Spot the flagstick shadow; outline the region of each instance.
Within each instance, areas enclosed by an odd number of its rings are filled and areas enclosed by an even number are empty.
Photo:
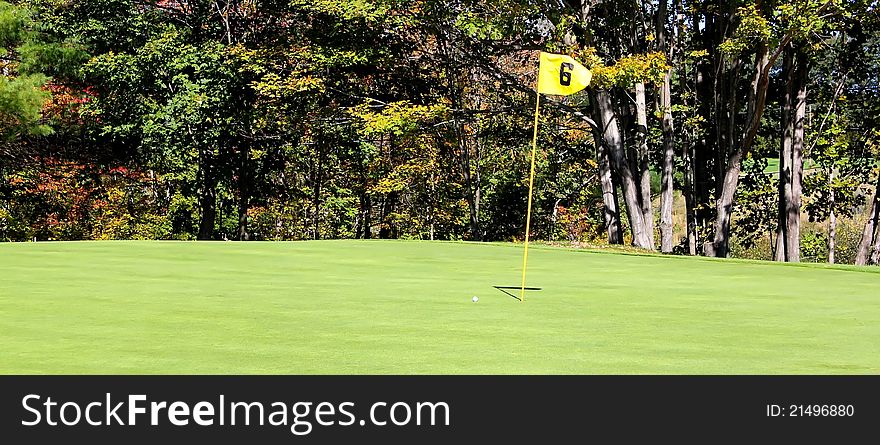
[[[519,297],[514,294],[507,291],[509,289],[514,289],[519,290],[523,288],[516,286],[492,286],[496,289],[517,300],[522,301],[520,297]],[[523,290],[530,291],[539,291],[543,289],[541,288],[531,287],[527,287]]]

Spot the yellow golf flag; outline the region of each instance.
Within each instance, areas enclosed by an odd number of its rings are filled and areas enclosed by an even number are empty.
[[[540,52],[540,56],[534,127],[530,160],[529,188],[526,217],[521,284],[520,302],[524,302],[526,286],[526,275],[528,259],[528,250],[530,238],[530,218],[532,206],[533,187],[535,174],[535,160],[538,132],[541,94],[562,95],[562,96],[574,94],[588,86],[592,77],[591,71],[570,57],[565,55]]]
[[[570,57],[563,55],[541,52],[540,57],[538,84],[538,93],[557,95],[571,95],[583,89],[590,84],[592,74],[588,69]]]

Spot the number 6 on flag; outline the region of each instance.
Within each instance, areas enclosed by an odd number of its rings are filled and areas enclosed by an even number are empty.
[[[573,94],[583,89],[590,83],[592,75],[588,69],[570,57],[565,55],[554,54],[541,52],[540,57],[538,88],[538,93],[557,95],[568,95]]]

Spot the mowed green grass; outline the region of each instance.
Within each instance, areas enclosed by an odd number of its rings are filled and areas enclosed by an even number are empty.
[[[519,284],[521,245],[386,241],[319,241],[288,243],[104,242],[0,244],[0,373],[296,374],[601,373],[745,374],[875,374],[880,372],[880,274],[876,268],[835,268],[693,258],[619,254],[540,247],[531,249],[529,285],[544,287],[521,303],[490,286]]]

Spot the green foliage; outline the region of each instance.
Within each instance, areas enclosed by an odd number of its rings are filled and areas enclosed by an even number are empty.
[[[772,255],[774,250],[773,240],[768,234],[743,237],[741,233],[733,233],[731,240],[731,257],[741,259],[754,260],[771,261],[774,259]]]
[[[11,141],[30,136],[46,136],[53,131],[43,120],[42,109],[50,97],[50,93],[44,89],[49,78],[39,70],[38,64],[34,62],[34,54],[44,47],[38,40],[39,36],[31,27],[31,12],[23,7],[0,1],[0,66],[4,74],[0,78],[0,140]]]
[[[27,24],[31,18],[31,12],[24,8],[2,1],[0,4],[0,46],[2,46],[0,53],[5,56],[10,54],[10,48],[14,48],[23,42],[31,38],[30,33],[27,29]]]
[[[291,6],[305,10],[314,13],[322,13],[338,17],[345,20],[361,20],[368,23],[381,23],[391,11],[392,3],[397,3],[387,0],[377,1],[355,0],[291,0]]]
[[[852,218],[842,218],[838,223],[836,233],[836,242],[835,253],[836,263],[841,264],[853,264],[856,258],[864,226],[864,218],[858,217]]]
[[[759,239],[776,229],[776,213],[772,211],[777,204],[777,186],[774,177],[765,173],[767,165],[767,158],[752,158],[752,162],[746,163],[744,167],[744,175],[741,179],[741,186],[738,190],[736,199],[737,211],[736,229],[737,241],[742,247],[747,249],[755,246]],[[770,251],[766,251],[767,257]]]
[[[11,79],[7,77],[0,77],[0,137],[8,141],[17,139],[26,136],[44,136],[50,134],[53,130],[42,120],[42,108],[51,95],[42,88],[46,82],[46,77],[38,74],[21,76]]]
[[[802,261],[809,262],[826,262],[828,257],[828,236],[823,232],[805,231],[801,233],[800,248]]]
[[[863,204],[864,198],[865,184],[868,180],[874,160],[861,154],[854,150],[853,143],[861,143],[861,135],[850,132],[843,127],[842,114],[832,118],[822,132],[816,135],[815,147],[809,155],[817,168],[804,177],[804,188],[811,195],[805,206],[811,220],[820,221],[827,219],[832,209],[839,216],[853,216],[853,210]],[[832,207],[830,197],[834,192],[834,203]]]
[[[772,32],[770,23],[762,14],[757,4],[749,4],[737,9],[737,15],[739,19],[739,24],[733,37],[726,40],[719,46],[719,50],[723,53],[732,56],[738,55],[758,42],[768,43],[771,37]]]
[[[838,25],[839,20],[848,16],[846,8],[841,0],[797,0],[765,3],[757,2],[750,2],[738,8],[736,14],[738,21],[734,35],[721,43],[718,50],[730,57],[736,57],[759,43],[769,44],[777,43],[786,37],[800,45],[810,47],[818,32],[828,32],[829,28]]]
[[[504,30],[497,25],[494,20],[488,20],[473,12],[467,11],[457,17],[455,25],[467,35],[474,38],[486,40],[500,40],[503,36]]]
[[[350,0],[148,3],[132,0],[33,0],[0,4],[0,49],[4,74],[0,82],[0,239],[42,238],[281,239],[372,237],[419,239],[515,240],[523,238],[534,94],[537,49],[570,54],[593,70],[593,88],[609,89],[628,165],[641,169],[636,153],[642,130],[636,126],[633,84],[645,83],[648,108],[648,166],[655,211],[664,138],[660,94],[667,73],[670,77],[675,190],[692,198],[699,245],[712,235],[715,204],[726,162],[742,141],[752,108],[753,57],[760,44],[773,51],[783,42],[805,55],[812,69],[808,91],[806,210],[818,225],[834,210],[842,221],[863,211],[865,183],[876,164],[880,106],[875,97],[880,25],[868,3],[823,0],[665,3],[668,17],[658,17],[660,4],[614,1],[594,3],[586,20],[575,2]],[[533,239],[605,242],[604,207],[599,181],[595,130],[586,123],[597,118],[589,89],[575,96],[542,101],[533,212]],[[785,73],[778,61],[770,72],[766,109],[736,194],[734,224],[735,254],[767,259],[772,251],[765,236],[776,227],[776,180],[765,161],[778,155]],[[126,179],[113,179],[110,166],[127,167]],[[36,184],[45,180],[64,193],[37,189]],[[82,166],[71,178],[60,165]]]

